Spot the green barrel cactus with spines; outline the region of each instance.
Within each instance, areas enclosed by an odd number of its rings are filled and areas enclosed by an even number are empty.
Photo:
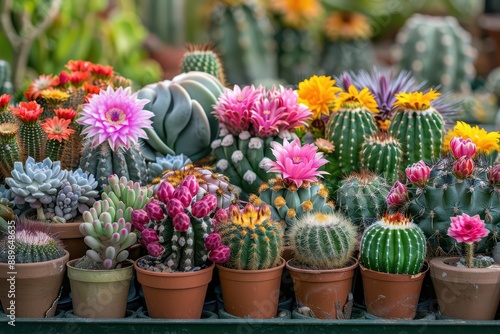
[[[223,66],[218,56],[215,52],[211,50],[210,46],[190,46],[188,51],[184,54],[181,63],[181,72],[184,73],[193,71],[204,72],[212,75],[215,77],[224,85],[225,81],[225,76]]]
[[[268,205],[264,205],[258,208],[249,203],[241,211],[237,205],[230,206],[227,221],[217,221],[215,225],[215,231],[221,235],[222,243],[230,248],[230,258],[226,265],[231,268],[241,270],[259,270],[272,268],[276,266],[280,263],[283,246],[283,230],[280,224],[272,219],[271,211]]]
[[[408,218],[398,212],[392,215],[388,214],[365,230],[362,237],[360,249],[361,259],[360,263],[368,269],[385,273],[415,275],[419,273],[423,265],[426,254],[426,237],[420,228]]]
[[[385,132],[378,132],[366,138],[366,141],[362,144],[361,153],[361,167],[381,176],[389,183],[393,183],[398,180],[401,160],[403,155],[401,144],[391,135]]]
[[[222,93],[224,88],[219,80],[210,74],[202,72],[192,71],[187,73],[183,73],[171,79],[151,84],[144,87],[138,92],[138,98],[145,98],[151,100],[143,108],[154,113],[152,120],[153,129],[145,129],[149,139],[141,141],[141,150],[148,161],[154,162],[157,156],[184,154],[194,161],[209,155],[211,151],[210,144],[218,135],[219,123],[212,113],[213,106],[217,101],[218,96]]]
[[[471,43],[471,36],[459,23],[455,17],[435,17],[418,14],[414,14],[405,24],[398,34],[397,39],[396,57],[399,62],[399,68],[412,71],[418,81],[425,81],[433,87],[440,85],[443,92],[470,92],[470,81],[474,78],[475,72],[474,63],[475,51]]]
[[[13,242],[7,235],[0,240],[0,262],[6,263],[11,260],[9,250],[13,244],[15,251],[15,263],[29,263],[44,262],[56,259],[62,257],[65,253],[63,243],[49,234],[35,227],[24,227],[20,229],[16,228],[15,238]]]
[[[338,189],[335,194],[336,199],[335,204],[337,209],[344,213],[355,225],[359,226],[361,230],[375,222],[387,210],[386,200],[390,187],[386,182],[384,178],[380,177],[373,173],[365,171],[360,173],[354,172],[343,180],[342,180]]]
[[[312,269],[318,269],[323,270],[341,268],[345,266],[350,261],[356,246],[357,229],[348,218],[337,212],[328,214],[320,213],[308,214],[299,219],[291,229],[290,234],[290,245],[293,251],[295,260],[310,267]]]
[[[4,94],[8,94],[12,95],[14,90],[13,89],[13,85],[11,81],[11,68],[9,63],[4,60],[0,60],[0,96]]]
[[[322,183],[318,182],[311,183],[306,182],[298,188],[294,185],[287,185],[282,179],[274,178],[267,182],[263,182],[259,188],[259,196],[251,194],[249,199],[252,204],[256,206],[260,206],[264,203],[270,206],[272,214],[272,218],[285,223],[286,227],[286,235],[291,227],[306,214],[319,213],[327,214],[334,212],[334,207],[333,202],[329,201],[329,193],[326,187]]]
[[[210,14],[209,23],[209,35],[222,59],[227,77],[228,83],[241,85],[257,83],[266,79],[275,79],[277,75],[277,62],[275,50],[274,29],[263,7],[256,0],[245,0],[241,1],[217,1]]]
[[[4,123],[0,125],[0,179],[4,179],[10,176],[12,170],[13,170],[15,162],[20,160],[20,151],[19,146],[17,140],[17,134],[19,130],[19,126],[13,123]]]
[[[142,186],[147,184],[147,166],[144,158],[138,145],[132,145],[129,149],[122,148],[114,152],[107,142],[105,142],[95,147],[90,140],[86,140],[84,145],[80,162],[80,168],[85,172],[93,174],[98,183],[99,191],[107,181],[109,176],[115,174],[133,181],[140,182]]]
[[[413,105],[409,104],[402,106],[403,102],[395,102],[398,104],[396,112],[391,121],[388,132],[400,142],[402,148],[403,154],[402,160],[400,164],[400,171],[403,172],[408,166],[421,160],[427,160],[438,159],[441,155],[442,143],[445,129],[443,117],[437,110],[433,108],[430,101],[440,95],[432,90],[426,93],[421,101],[417,102]],[[419,93],[403,94],[401,95],[414,95]],[[431,97],[425,98],[426,95]]]

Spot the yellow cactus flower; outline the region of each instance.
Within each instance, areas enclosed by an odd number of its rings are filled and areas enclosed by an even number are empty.
[[[335,110],[342,108],[347,108],[351,109],[363,107],[363,106],[369,110],[374,113],[378,113],[378,106],[376,101],[374,97],[368,88],[363,88],[360,92],[352,85],[348,88],[348,92],[341,92],[338,97],[335,103]]]
[[[274,0],[269,2],[271,11],[278,13],[283,15],[283,21],[286,25],[297,28],[302,28],[311,22],[321,14],[322,8],[319,0]]]
[[[322,76],[315,75],[299,83],[297,93],[299,97],[299,103],[305,104],[313,112],[312,119],[320,119],[322,115],[329,116],[331,110],[334,106],[336,98],[336,94],[342,90],[334,85],[336,81],[329,76],[320,75]]]
[[[395,95],[396,97],[396,101],[394,105],[402,108],[414,110],[428,110],[431,106],[431,102],[442,94],[436,91],[431,88],[429,92],[425,93],[419,92],[414,92],[408,93],[404,92]]]
[[[328,16],[324,26],[324,30],[326,37],[333,41],[340,40],[359,40],[357,39],[365,40],[370,38],[373,32],[368,19],[365,15],[354,12],[334,12]]]
[[[488,132],[484,129],[477,126],[472,127],[472,126],[464,122],[459,121],[452,130],[449,131],[445,136],[443,147],[444,152],[450,151],[450,141],[455,137],[461,137],[464,139],[470,139],[476,146],[476,152],[488,154],[494,151],[500,151],[500,133],[496,131]]]

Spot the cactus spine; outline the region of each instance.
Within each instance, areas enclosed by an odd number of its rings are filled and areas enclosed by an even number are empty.
[[[378,132],[367,138],[365,142],[362,144],[361,157],[361,167],[369,170],[383,177],[387,182],[392,183],[398,180],[398,175],[403,154],[400,143],[392,136],[385,132]]]
[[[314,269],[332,269],[344,267],[349,261],[355,249],[357,232],[356,228],[349,219],[338,213],[322,214],[324,213],[316,213],[306,215],[299,219],[291,229],[290,234],[290,245],[294,253],[294,259]]]
[[[227,265],[231,268],[241,270],[255,270],[268,269],[277,266],[280,262],[283,244],[283,230],[279,223],[272,220],[270,206],[264,205],[259,208],[254,207],[252,204],[248,203],[242,211],[236,205],[232,205],[229,209],[229,217],[225,220],[216,222],[216,232],[220,234],[222,239],[222,244],[229,246],[231,254]]]
[[[392,215],[388,214],[365,230],[361,242],[361,263],[368,269],[381,272],[396,274],[403,274],[414,275],[419,273],[422,267],[426,254],[426,239],[421,229],[408,218],[398,212]]]

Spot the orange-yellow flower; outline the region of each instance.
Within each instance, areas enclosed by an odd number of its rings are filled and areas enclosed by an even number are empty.
[[[69,128],[69,125],[72,121],[68,119],[63,119],[56,116],[52,118],[47,118],[44,123],[40,124],[42,128],[47,135],[49,140],[56,140],[60,142],[63,140],[68,140],[71,134],[75,133],[75,130]]]
[[[305,104],[313,112],[312,119],[320,119],[322,115],[328,116],[330,113],[330,109],[333,109],[336,98],[336,94],[342,90],[335,86],[335,81],[329,76],[319,76],[315,75],[299,83],[297,93],[299,97],[299,103]]]
[[[46,89],[41,92],[41,96],[50,104],[55,104],[55,105],[59,104],[68,100],[70,96],[71,95],[67,93],[56,89]]]
[[[443,151],[450,151],[450,141],[455,137],[460,137],[464,139],[470,139],[476,146],[476,152],[488,154],[494,151],[500,151],[500,133],[496,131],[488,132],[484,129],[480,128],[477,126],[472,127],[472,126],[464,122],[459,121],[452,130],[449,131],[445,136],[443,147]]]
[[[374,97],[367,87],[363,88],[360,92],[352,85],[348,88],[348,92],[340,92],[339,96],[335,102],[335,111],[341,108],[345,108],[352,109],[357,108],[364,107],[374,113],[378,113],[378,106],[376,101]]]
[[[365,40],[370,38],[372,34],[372,30],[369,22],[366,16],[362,14],[354,12],[334,12],[328,16],[324,26],[325,36],[331,40]]]
[[[408,93],[404,92],[395,95],[396,97],[396,102],[394,102],[394,106],[402,107],[402,108],[414,110],[428,110],[431,106],[431,102],[442,94],[436,91],[431,88],[429,92],[425,93],[419,92],[414,92]]]
[[[286,25],[297,28],[302,28],[311,22],[321,14],[322,8],[319,0],[274,0],[269,2],[272,11],[276,12],[283,15],[283,20]]]

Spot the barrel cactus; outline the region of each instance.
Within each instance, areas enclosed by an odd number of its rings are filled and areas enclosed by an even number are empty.
[[[402,160],[400,166],[400,171],[404,171],[408,166],[420,160],[428,160],[440,158],[441,154],[442,142],[445,131],[443,117],[431,104],[441,94],[431,89],[427,93],[417,92],[406,93],[406,91],[396,95],[397,100],[394,104],[397,110],[392,120],[388,130],[390,134],[396,138],[400,142],[403,152]]]
[[[294,253],[294,259],[300,263],[306,265],[312,269],[316,269],[323,270],[341,268],[345,266],[350,261],[355,249],[356,243],[357,232],[356,228],[348,218],[337,212],[326,214],[317,212],[312,214],[305,215],[297,221],[290,231],[290,245]]]
[[[183,154],[187,156],[193,161],[207,156],[211,152],[210,144],[218,135],[219,122],[212,114],[212,107],[217,101],[218,96],[223,92],[223,87],[220,81],[209,73],[192,71],[178,75],[171,80],[166,80],[145,86],[138,93],[138,97],[149,99],[149,103],[145,104],[144,109],[153,112],[152,129],[145,129],[148,139],[143,141],[142,151],[148,161],[155,161],[157,155],[164,156],[168,154],[174,155]]]
[[[1,95],[0,96],[0,124],[7,123],[15,123],[15,119],[13,114],[9,107],[9,103],[10,103],[12,99],[12,95],[7,94],[3,94]]]
[[[360,173],[354,172],[350,175],[341,181],[340,186],[335,195],[336,199],[335,203],[336,207],[350,219],[361,231],[376,221],[387,210],[386,199],[389,191],[389,187],[384,178],[378,176],[378,175],[368,171],[364,171]]]
[[[105,90],[101,90],[99,94],[94,94],[84,106],[81,115],[77,120],[83,127],[81,134],[87,135],[80,163],[80,167],[84,172],[88,172],[94,175],[99,184],[99,191],[109,175],[114,174],[125,177],[130,180],[146,183],[147,179],[147,167],[138,145],[138,138],[148,138],[146,132],[151,126],[153,113],[143,109],[148,100],[138,98],[137,93],[132,94],[130,88],[119,88],[115,90],[110,86]]]
[[[276,162],[270,160],[268,164],[271,168],[267,171],[277,173],[277,177],[261,184],[259,188],[259,196],[254,194],[250,195],[250,202],[256,206],[260,206],[264,203],[270,206],[273,219],[283,222],[288,230],[299,219],[305,214],[314,212],[329,213],[333,212],[333,203],[328,202],[328,190],[317,180],[326,172],[317,170],[327,162],[323,157],[321,153],[317,153],[317,147],[312,144],[301,145],[298,138],[289,143],[285,138],[282,145],[276,142],[271,143],[272,151]]]
[[[4,94],[13,94],[14,88],[13,90],[13,85],[11,81],[11,71],[10,64],[4,60],[0,60],[0,96]]]
[[[145,209],[133,211],[133,224],[141,233],[141,243],[152,257],[158,258],[158,265],[152,264],[148,269],[158,271],[190,271],[197,267],[206,266],[209,259],[217,263],[219,259],[210,257],[210,251],[221,252],[220,238],[213,233],[211,216],[217,207],[217,200],[215,195],[207,194],[199,200],[197,196],[200,187],[194,175],[188,175],[175,187],[167,181],[162,181],[155,194],[157,198],[146,205]],[[214,244],[215,239],[219,240],[218,244]]]
[[[162,176],[163,172],[171,170],[178,170],[182,168],[186,165],[191,163],[191,160],[186,156],[184,154],[174,155],[167,154],[165,157],[156,157],[156,162],[148,162],[148,183],[154,182],[153,180]]]
[[[383,177],[387,182],[392,183],[398,180],[399,176],[400,166],[403,154],[399,141],[386,132],[378,132],[366,138],[365,142],[362,144],[361,153],[361,167],[371,171]]]
[[[188,50],[183,56],[181,64],[181,72],[184,73],[195,71],[198,72],[204,72],[210,74],[216,78],[220,81],[222,85],[225,85],[225,75],[222,63],[217,54],[212,50],[210,45],[189,45]]]
[[[221,56],[227,76],[227,80],[231,83],[240,85],[257,83],[262,80],[276,78],[276,68],[277,62],[275,54],[274,30],[265,10],[259,2],[254,0],[238,0],[234,1],[216,0],[211,11],[209,21],[209,36],[216,46],[216,50]]]
[[[442,92],[470,92],[470,81],[474,78],[475,70],[473,63],[475,56],[475,51],[471,44],[471,36],[466,30],[462,28],[455,17],[435,17],[418,14],[414,14],[410,19],[408,19],[396,38],[397,44],[396,55],[400,69],[412,70],[418,80],[425,80],[432,86],[441,86]]]
[[[215,117],[221,122],[220,137],[212,143],[213,152],[217,160],[215,170],[227,176],[232,183],[242,189],[243,195],[247,196],[251,193],[256,193],[260,184],[270,179],[273,175],[266,172],[266,163],[270,160],[274,160],[270,147],[271,143],[275,141],[280,143],[285,139],[295,138],[295,134],[290,133],[297,127],[305,125],[311,112],[305,105],[299,104],[297,94],[291,88],[287,89],[281,86],[268,89],[262,87],[246,86],[242,88],[235,86],[233,90],[227,89],[225,93],[220,96],[214,109]]]
[[[280,224],[272,219],[272,215],[269,206],[265,204],[258,208],[249,203],[242,210],[236,205],[232,205],[229,209],[229,214],[225,213],[216,215],[216,232],[219,233],[222,239],[222,244],[230,247],[230,256],[229,260],[226,264],[227,267],[240,270],[257,270],[273,268],[280,263],[283,246],[283,230]]]
[[[368,269],[380,272],[395,274],[402,274],[415,275],[419,273],[423,265],[426,254],[426,237],[420,228],[409,218],[399,213],[385,215],[372,225],[363,233],[360,252],[361,256],[361,263]]]
[[[34,225],[20,224],[18,223],[16,227],[15,238],[13,241],[10,236],[4,236],[0,241],[0,262],[6,263],[11,261],[10,257],[12,246],[15,248],[15,263],[32,263],[49,261],[60,258],[65,255],[64,247],[61,241],[56,238],[45,231],[43,227]]]
[[[20,160],[20,149],[18,144],[17,137],[19,130],[19,126],[14,123],[4,123],[0,125],[0,179],[4,179],[9,176],[14,167],[14,163]]]

